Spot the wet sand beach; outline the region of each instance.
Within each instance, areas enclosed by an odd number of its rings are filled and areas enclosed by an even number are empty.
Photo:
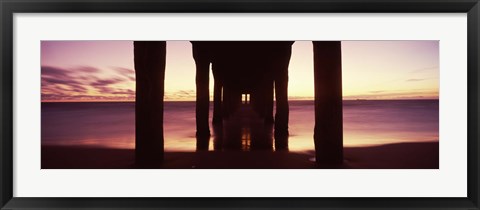
[[[173,169],[191,169],[193,168],[204,169],[312,169],[317,168],[314,161],[314,152],[310,151],[302,153],[296,152],[276,151],[249,151],[245,152],[241,151],[234,152],[210,151],[205,151],[201,152],[166,152],[164,158],[164,164],[158,168]],[[438,169],[439,165],[438,157],[438,142],[425,142],[421,143],[403,143],[366,147],[348,147],[344,149],[344,165],[340,168],[351,169]],[[121,149],[67,146],[42,146],[42,169],[122,169],[135,168],[134,161],[134,149]]]

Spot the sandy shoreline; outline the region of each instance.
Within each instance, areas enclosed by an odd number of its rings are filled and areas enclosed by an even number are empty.
[[[194,168],[217,169],[304,169],[315,168],[313,151],[304,153],[289,152],[256,151],[240,152],[232,151],[224,152],[211,151],[209,152],[165,152],[165,160],[162,168],[169,169],[190,169]],[[401,143],[367,147],[346,147],[344,150],[345,164],[341,168],[352,169],[437,169],[439,166],[439,146],[438,142],[427,142],[423,143]],[[63,146],[43,146],[41,156],[42,169],[122,169],[135,168],[134,163],[134,150],[130,149],[118,149],[85,147]]]

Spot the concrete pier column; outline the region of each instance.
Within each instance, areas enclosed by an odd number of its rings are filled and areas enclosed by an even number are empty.
[[[164,151],[163,122],[163,109],[164,83],[166,52],[166,42],[162,41],[134,41],[134,61],[136,80],[135,121],[136,130],[135,149],[135,162],[138,167],[157,167],[162,163]]]
[[[275,81],[275,94],[276,102],[275,125],[275,136],[280,135],[287,135],[288,137],[288,126],[289,116],[288,93],[288,76],[283,76],[285,77],[277,78]]]
[[[200,44],[192,44],[193,57],[195,61],[196,67],[196,136],[210,136],[209,123],[208,124],[209,114],[209,75],[210,59],[208,55],[208,48],[207,48]]]
[[[213,124],[222,123],[222,86],[219,80],[220,79],[215,79],[214,84],[214,100],[213,117],[212,122]]]
[[[268,123],[273,123],[274,121],[273,115],[274,97],[274,85],[273,81],[271,81],[265,91],[265,122]]]
[[[341,41],[313,41],[314,59],[315,104],[315,120],[314,139],[316,155],[316,162],[320,165],[326,165],[327,167],[331,165],[338,165],[343,163],[343,119],[342,113],[343,109],[342,104],[342,73],[341,50]]]
[[[231,91],[228,90],[228,88],[223,88],[222,93],[222,115],[224,119],[228,119],[230,117],[229,112],[229,106],[231,106],[231,96],[230,98]]]
[[[291,44],[284,51],[276,65],[274,69],[278,70],[274,78],[275,98],[276,103],[275,122],[274,126],[276,127],[274,132],[275,136],[288,136],[289,134],[288,128],[289,116],[288,91],[288,68],[291,55]]]

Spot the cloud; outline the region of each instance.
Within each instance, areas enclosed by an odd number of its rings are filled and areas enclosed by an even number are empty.
[[[135,93],[135,91],[128,89],[126,90],[118,90],[110,93],[115,94],[131,95],[134,95]]]
[[[69,70],[48,66],[42,66],[41,69],[41,73],[42,77],[67,77],[69,73]]]
[[[95,81],[90,82],[89,84],[93,86],[104,86],[111,85],[123,82],[126,80],[119,78],[112,78],[110,79],[99,79]]]
[[[72,83],[67,80],[61,79],[60,79],[52,77],[43,77],[42,75],[42,84],[70,84]]]
[[[122,76],[127,78],[131,81],[135,81],[135,71],[131,69],[127,68],[119,67],[115,67],[114,70],[116,70],[117,73]]]
[[[96,68],[88,66],[83,66],[75,68],[75,71],[78,71],[84,73],[95,73],[101,71],[97,68]]]
[[[196,92],[193,90],[178,90],[180,91],[170,92],[165,92],[164,97],[165,100],[195,100],[196,98]]]
[[[419,68],[411,71],[410,73],[418,73],[426,71],[434,70],[438,70],[439,66],[438,65],[436,66],[432,66],[423,68]]]
[[[111,94],[111,92],[115,91],[113,90],[114,89],[106,86],[105,86],[98,86],[94,88],[100,93],[103,94]]]
[[[135,74],[135,71],[131,69],[122,67],[116,67],[114,68],[118,73],[123,74]]]
[[[42,92],[51,92],[62,91],[67,92],[71,91],[78,92],[84,92],[88,89],[84,87],[82,81],[75,78],[75,71],[71,71],[70,69],[65,69],[53,67],[46,66],[42,66],[41,71],[41,78]]]
[[[409,79],[405,81],[410,82],[414,82],[426,80],[424,79]]]
[[[132,71],[125,68],[121,69],[122,73],[130,74],[130,76],[123,77],[106,73],[100,69],[94,67],[84,66],[72,68],[63,68],[48,66],[41,66],[41,73],[42,100],[131,100],[135,95],[135,91],[128,88],[131,84],[132,79],[131,76]],[[127,87],[127,88],[118,88],[120,87]]]
[[[314,96],[288,96],[288,100],[314,100]]]
[[[428,98],[437,99],[438,97],[438,91],[436,90],[430,90],[424,89],[426,90],[417,89],[419,90],[405,91],[407,92],[395,91],[380,91],[381,93],[366,94],[358,95],[345,96],[342,98],[347,99],[403,99]]]
[[[102,96],[82,95],[73,95],[75,96],[68,95],[48,94],[42,94],[42,98],[41,96],[42,101],[131,101],[135,99],[135,97],[133,96]]]

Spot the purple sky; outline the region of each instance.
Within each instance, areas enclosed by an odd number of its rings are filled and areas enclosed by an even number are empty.
[[[401,99],[438,98],[439,62],[439,48],[438,41],[342,41],[342,50],[343,94],[345,99]],[[42,101],[91,101],[114,100],[134,100],[135,78],[133,59],[133,41],[42,41],[41,47],[42,93]],[[191,44],[186,41],[167,41],[167,61],[165,87],[165,100],[195,100],[195,67],[191,52]],[[289,71],[289,98],[294,99],[311,99],[313,95],[313,55],[311,42],[305,41],[298,41],[293,45]]]

